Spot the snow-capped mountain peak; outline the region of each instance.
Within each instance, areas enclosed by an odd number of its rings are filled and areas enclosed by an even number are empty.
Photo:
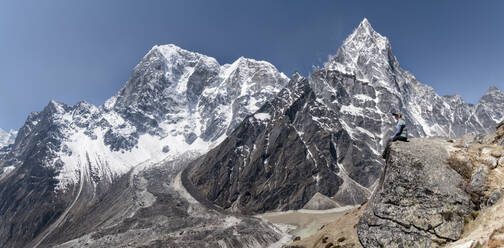
[[[356,75],[357,79],[365,82],[369,82],[378,85],[384,86],[388,88],[393,78],[394,73],[401,70],[398,62],[392,51],[389,40],[384,36],[375,31],[367,19],[364,19],[354,31],[343,43],[335,56],[331,57],[325,65],[326,69],[339,71],[346,74]]]
[[[479,122],[492,122],[499,123],[504,120],[504,114],[500,110],[504,109],[504,92],[500,90],[496,87],[492,85],[489,88],[486,93],[478,102],[475,107],[474,111]]]
[[[495,85],[491,85],[487,91],[486,95],[487,94],[491,94],[497,92],[497,93],[501,92]]]
[[[374,42],[379,49],[382,50],[387,49],[387,45],[389,45],[388,39],[377,32],[373,28],[369,22],[365,17],[362,22],[358,26],[350,36],[344,41],[343,46],[351,46],[361,42],[364,40],[368,40]],[[358,47],[359,49],[363,49],[365,47]]]
[[[67,190],[69,186],[83,182],[81,175],[91,175],[94,183],[111,182],[113,178],[123,174],[133,167],[145,161],[156,162],[166,158],[172,158],[188,153],[204,153],[222,140],[248,115],[253,113],[268,100],[272,98],[287,83],[288,78],[269,63],[241,57],[231,64],[220,65],[216,59],[169,44],[160,46],[154,46],[134,69],[124,87],[114,96],[107,100],[103,106],[98,107],[83,101],[71,106],[51,100],[42,111],[31,115],[20,130],[19,140],[11,151],[18,156],[38,150],[40,154],[47,154],[47,158],[41,158],[44,167],[55,169],[58,173],[55,177],[58,181],[57,190]],[[46,136],[50,138],[43,142],[36,142]],[[35,149],[27,148],[29,144],[33,144]]]

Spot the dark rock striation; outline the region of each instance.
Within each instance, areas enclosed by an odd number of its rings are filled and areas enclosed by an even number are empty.
[[[300,209],[318,192],[345,204],[357,204],[364,201],[371,194],[368,189],[378,176],[381,169],[380,163],[371,159],[373,152],[366,144],[352,138],[339,121],[338,112],[318,100],[307,79],[295,74],[287,86],[272,100],[268,102],[253,115],[248,116],[232,134],[218,146],[192,164],[189,169],[187,182],[192,184],[187,188],[196,187],[194,194],[198,194],[217,205],[233,212],[262,212],[275,209]]]

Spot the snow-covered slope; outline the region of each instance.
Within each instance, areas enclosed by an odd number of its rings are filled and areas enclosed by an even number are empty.
[[[9,132],[7,132],[0,128],[0,147],[6,146],[11,144],[14,143],[17,133],[17,131],[13,130],[9,130]]]
[[[172,158],[189,151],[204,153],[212,146],[220,142],[245,116],[254,112],[267,100],[276,94],[286,83],[287,77],[267,62],[244,58],[240,58],[231,64],[221,65],[213,58],[200,54],[184,50],[174,45],[154,46],[136,67],[125,86],[102,106],[98,107],[83,101],[71,107],[52,100],[46,108],[51,113],[47,117],[59,134],[58,139],[61,143],[50,149],[55,159],[48,159],[43,165],[57,169],[58,190],[79,182],[80,174],[83,170],[89,170],[95,181],[106,180],[110,182],[113,178],[125,173],[134,166],[145,161],[157,162],[165,158]],[[22,129],[22,141],[34,135],[41,123],[38,119],[40,114],[36,114]],[[15,150],[23,149],[21,143],[15,145]]]
[[[102,106],[96,106],[83,101],[72,107],[52,100],[42,111],[30,114],[12,146],[0,151],[0,166],[9,168],[9,175],[3,172],[0,182],[0,197],[8,208],[0,208],[0,216],[32,214],[58,216],[54,211],[62,211],[49,207],[57,201],[60,207],[71,205],[70,199],[85,197],[87,206],[99,200],[100,196],[120,177],[139,164],[151,164],[163,160],[204,153],[224,139],[241,121],[244,117],[254,112],[281,89],[289,79],[268,62],[244,58],[240,58],[231,64],[220,65],[214,58],[182,49],[174,45],[154,46],[134,69],[130,78],[122,89]],[[27,206],[20,212],[9,199],[22,199],[26,202],[39,202],[40,208],[35,210]],[[8,232],[3,232],[0,224],[0,240],[7,240]],[[35,195],[26,189],[35,184],[39,185]],[[37,184],[26,177],[15,177],[20,174],[29,174]],[[23,229],[20,233],[34,233],[37,226],[32,230]],[[49,219],[40,219],[40,226]],[[0,217],[0,223],[9,223]],[[23,228],[23,224],[16,227]]]
[[[504,93],[493,86],[476,106],[464,102],[459,95],[445,96],[439,96],[432,87],[418,82],[412,74],[400,67],[399,63],[392,50],[389,40],[375,31],[367,19],[364,19],[351,35],[347,38],[336,54],[324,65],[327,72],[336,71],[349,75],[354,75],[357,80],[368,83],[378,94],[370,98],[365,95],[356,95],[351,97],[362,102],[373,100],[376,104],[376,111],[383,116],[387,115],[391,111],[400,111],[405,114],[410,124],[414,136],[434,136],[439,135],[453,137],[457,137],[470,132],[479,132],[486,133],[491,132],[496,123],[504,117],[499,107]],[[362,113],[357,106],[357,112],[357,116]],[[349,107],[355,104],[342,104]],[[324,90],[318,87],[319,91]]]

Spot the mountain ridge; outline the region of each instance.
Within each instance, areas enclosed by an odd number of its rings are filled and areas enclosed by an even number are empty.
[[[96,106],[83,101],[71,106],[52,100],[41,111],[30,114],[13,144],[0,151],[0,198],[3,202],[0,206],[0,246],[7,247],[34,246],[52,240],[53,236],[69,217],[82,215],[100,201],[122,176],[141,163],[154,164],[170,158],[174,159],[204,153],[213,145],[217,143],[240,122],[242,118],[257,109],[286,83],[286,77],[270,63],[241,58],[233,64],[220,66],[214,58],[184,50],[173,45],[154,47],[135,67],[128,82],[117,94],[100,106]],[[38,202],[34,205],[23,205],[21,202]],[[55,229],[49,228],[54,222],[58,225]],[[13,215],[18,222],[12,222]],[[35,190],[32,185],[38,185]]]
[[[410,135],[414,137],[436,136],[459,137],[467,133],[489,133],[499,120],[504,118],[499,110],[504,92],[494,88],[475,105],[466,104],[457,97],[441,97],[429,86],[418,82],[412,74],[401,68],[391,49],[388,39],[377,33],[365,19],[346,40],[335,56],[331,57],[325,67],[316,69],[308,79],[300,79],[299,75],[294,74],[284,90],[257,112],[249,117],[236,129],[237,133],[230,136],[202,159],[189,167],[186,180],[196,188],[196,193],[217,205],[232,212],[261,213],[265,211],[297,209],[302,207],[317,193],[321,193],[344,205],[358,205],[369,197],[377,181],[384,163],[380,155],[395,123],[390,113],[399,111],[405,115]],[[288,163],[283,157],[274,157],[275,154],[283,154],[284,146],[304,156],[291,156]],[[305,92],[297,92],[296,82],[306,82]],[[281,126],[283,130],[294,130],[279,139],[277,131]],[[283,200],[273,200],[275,192],[281,192]],[[281,185],[297,182],[288,190]],[[270,141],[278,150],[274,152],[270,151]],[[281,172],[284,166],[291,169],[291,173]],[[259,121],[257,115],[270,116]],[[336,176],[328,181],[329,174]],[[303,168],[303,173],[298,173],[299,168]]]
[[[440,135],[456,136],[470,132],[488,132],[502,116],[503,92],[493,88],[475,105],[464,104],[458,97],[440,97],[432,87],[417,82],[412,74],[402,69],[392,51],[389,41],[374,30],[366,18],[325,66],[317,69],[307,79],[295,73],[289,80],[271,64],[241,57],[231,64],[220,65],[215,59],[171,45],[153,47],[134,69],[124,87],[102,105],[96,106],[83,101],[71,106],[51,100],[42,111],[30,114],[13,144],[0,149],[0,234],[0,246],[17,247],[27,244],[54,244],[67,241],[84,242],[91,240],[96,247],[107,244],[108,238],[137,230],[133,223],[149,226],[150,230],[160,231],[156,218],[174,218],[183,229],[198,225],[198,232],[182,234],[176,229],[170,229],[170,238],[161,235],[156,242],[173,245],[184,239],[202,235],[215,245],[221,241],[231,246],[239,241],[220,239],[225,231],[243,231],[249,244],[269,244],[278,240],[279,231],[269,226],[257,236],[246,234],[246,225],[265,226],[262,222],[231,218],[231,227],[215,225],[221,236],[209,236],[205,223],[214,223],[223,215],[211,214],[197,207],[198,216],[187,223],[180,217],[190,215],[195,205],[170,183],[167,187],[160,180],[174,181],[181,169],[191,168],[181,183],[191,183],[195,190],[211,203],[236,214],[302,208],[315,196],[324,195],[342,205],[355,205],[367,200],[376,185],[383,166],[380,154],[394,124],[390,111],[403,111],[413,137]],[[93,212],[94,207],[121,209],[118,214],[107,212],[103,215],[115,221],[73,229],[72,220],[86,221],[85,215]],[[132,204],[129,208],[116,202],[104,204],[102,199],[119,199]],[[56,237],[63,227],[68,227],[69,236]],[[142,245],[151,244],[149,234],[145,234]],[[27,221],[12,223],[10,218]],[[39,206],[25,205],[29,202],[37,202]],[[54,223],[58,224],[55,229],[48,228]],[[142,171],[139,165],[150,167]],[[162,213],[158,209],[172,209]],[[78,238],[75,233],[87,235]],[[122,240],[114,240],[117,246]],[[61,218],[63,223],[54,222]],[[201,155],[199,160],[191,160]]]

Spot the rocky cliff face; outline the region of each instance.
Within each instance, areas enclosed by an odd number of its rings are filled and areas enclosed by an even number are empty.
[[[361,244],[366,247],[438,247],[445,243],[459,239],[464,225],[464,219],[471,214],[474,205],[471,201],[471,196],[465,190],[467,183],[462,176],[452,169],[446,162],[449,154],[447,148],[452,145],[445,140],[437,139],[414,139],[409,142],[396,142],[392,144],[385,169],[375,193],[368,202],[366,209],[358,224],[357,231]]]
[[[493,131],[496,124],[504,118],[500,110],[504,92],[492,86],[476,105],[466,104],[459,95],[440,96],[429,86],[418,82],[412,74],[401,67],[393,52],[389,40],[375,31],[365,18],[352,34],[348,37],[335,55],[323,66],[329,71],[337,71],[350,75],[354,75],[357,80],[367,83],[375,89],[376,96],[352,94],[350,98],[359,98],[364,102],[368,102],[364,108],[374,108],[369,101],[374,101],[377,106],[378,112],[401,111],[406,117],[413,136],[436,136],[459,137],[470,132],[483,133],[489,133]],[[321,92],[328,87],[320,86]],[[339,99],[338,102],[344,102]],[[355,105],[353,101],[351,105]]]
[[[287,247],[383,247],[501,247],[504,243],[504,230],[503,219],[504,199],[502,198],[504,177],[504,147],[499,143],[504,133],[504,125],[499,124],[496,131],[488,135],[479,135],[469,134],[459,139],[435,138],[412,139],[408,142],[396,142],[392,144],[386,160],[386,166],[377,187],[369,201],[333,222],[325,226],[314,235],[294,242]]]
[[[499,159],[503,156],[503,148],[499,143],[504,131],[504,126],[498,125],[496,131],[484,137],[472,135],[454,141],[447,139],[415,139],[408,143],[400,142],[393,143],[387,158],[387,163],[378,187],[369,201],[365,211],[359,221],[357,228],[359,239],[363,247],[438,247],[445,244],[450,247],[456,247],[449,242],[457,241],[455,244],[470,246],[478,241],[481,245],[502,242],[502,238],[491,234],[502,226],[487,218],[485,223],[474,211],[482,210],[483,215],[492,215],[492,210],[486,212],[486,208],[498,203],[503,191],[502,185],[504,160]],[[478,231],[478,225],[486,225],[488,232]],[[465,226],[464,238],[458,241]],[[502,208],[501,203],[495,208]]]
[[[389,112],[400,111],[405,115],[410,136],[417,137],[435,136],[458,137],[470,132],[487,133],[493,130],[496,123],[503,118],[499,110],[504,93],[492,86],[477,105],[465,104],[460,96],[439,96],[432,88],[417,81],[413,75],[401,68],[387,38],[377,33],[365,19],[345,41],[336,55],[330,58],[323,68],[317,68],[307,80],[294,75],[287,87],[253,115],[246,118],[230,137],[192,166],[188,179],[206,199],[229,211],[260,212],[269,210],[301,208],[318,192],[343,204],[354,205],[365,201],[373,189],[384,163],[380,156],[386,141],[393,134],[394,121]]]
[[[287,87],[280,92],[277,97],[263,106],[258,112],[246,118],[236,130],[221,144],[193,164],[188,175],[188,181],[211,202],[231,211],[260,212],[276,209],[293,209],[302,208],[317,192],[334,197],[342,203],[353,204],[364,201],[371,191],[360,185],[371,186],[380,172],[380,164],[368,158],[374,152],[364,144],[352,139],[339,120],[338,112],[319,101],[306,79],[298,75],[294,75]],[[367,164],[366,168],[358,167],[358,162]],[[351,177],[358,178],[359,182],[354,181]],[[338,156],[344,153],[348,156]],[[352,159],[356,166],[350,163]]]

